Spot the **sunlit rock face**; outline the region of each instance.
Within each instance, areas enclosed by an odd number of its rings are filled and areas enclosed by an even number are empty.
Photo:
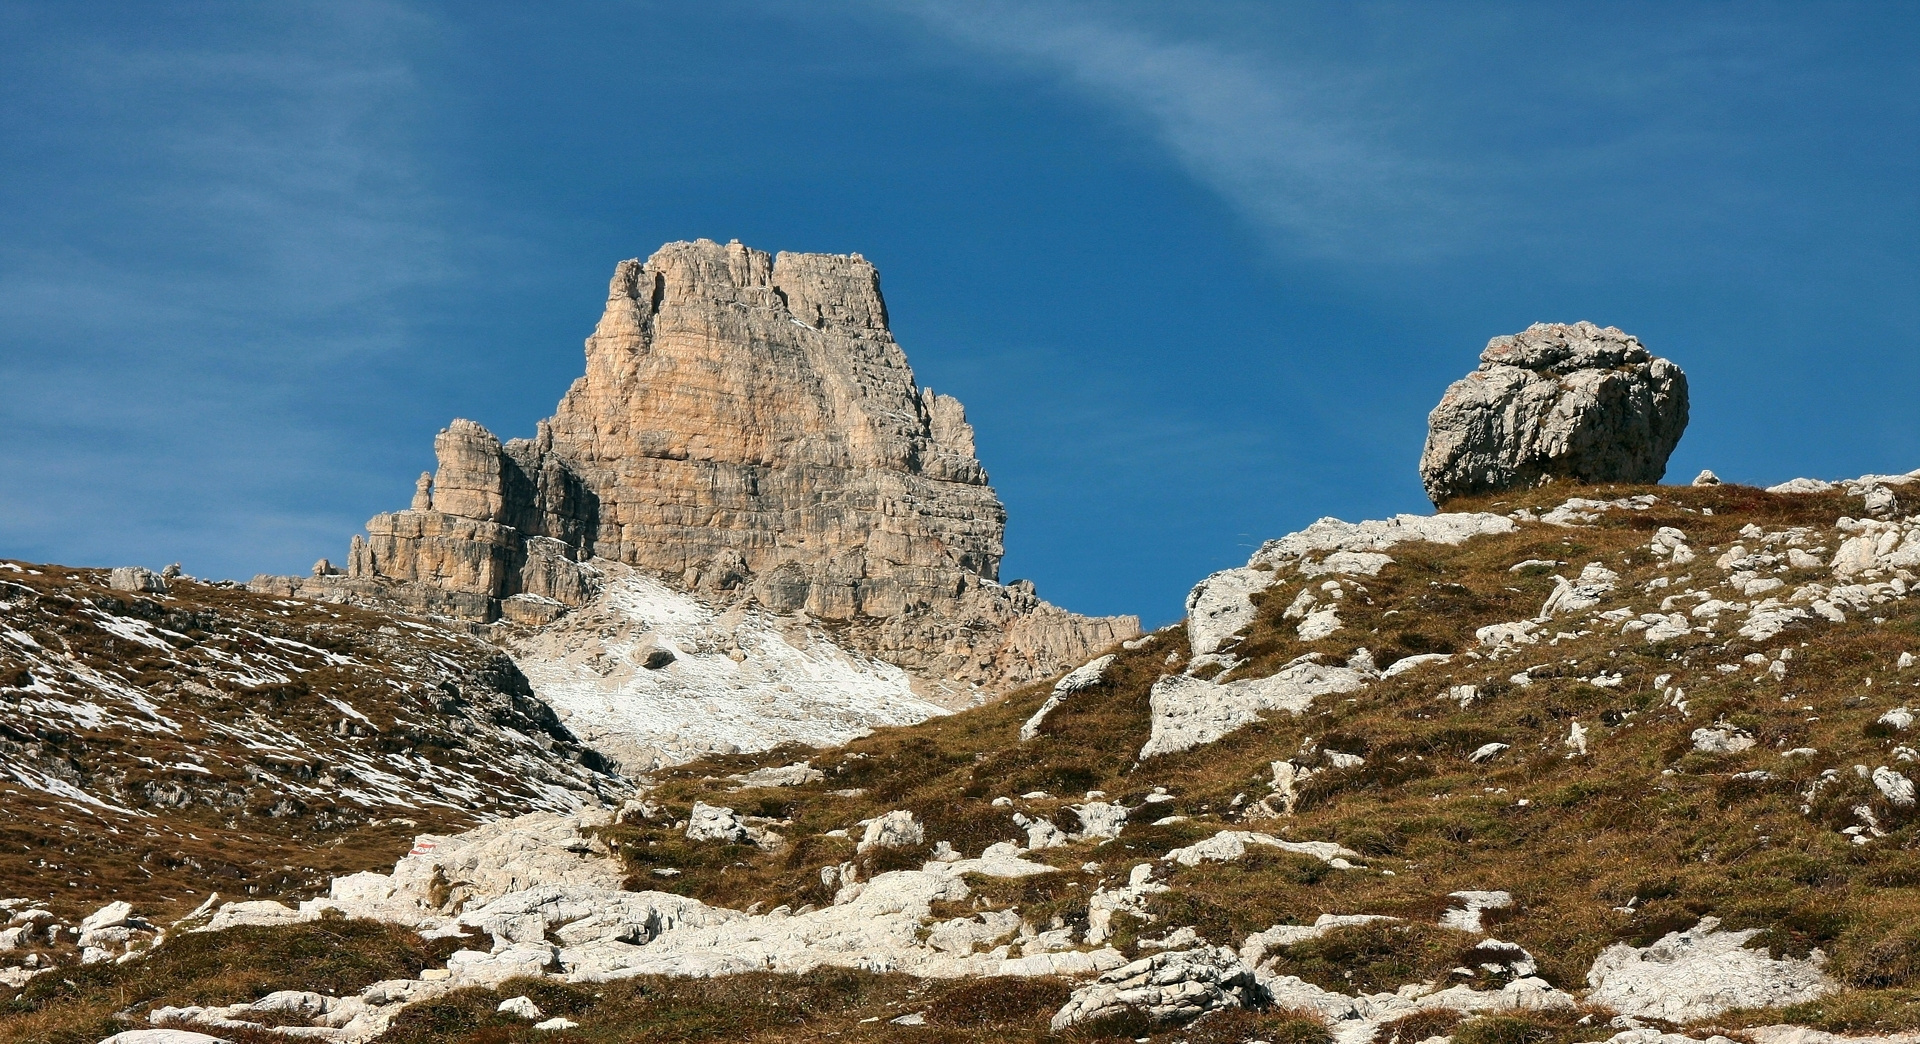
[[[853,647],[886,658],[948,693],[999,688],[1056,673],[1137,632],[1136,618],[1084,618],[1042,602],[1027,583],[998,583],[1006,514],[975,455],[972,432],[959,401],[920,387],[891,333],[875,267],[858,255],[770,253],[703,240],[666,245],[647,260],[617,265],[603,315],[586,344],[586,369],[533,439],[499,440],[479,424],[458,419],[436,438],[437,471],[421,481],[412,509],[376,516],[353,544],[346,578],[317,577],[312,585],[354,591],[369,584],[434,611],[538,624],[593,597],[596,558],[638,567],[717,603],[750,597],[775,614],[800,613],[835,626]]]

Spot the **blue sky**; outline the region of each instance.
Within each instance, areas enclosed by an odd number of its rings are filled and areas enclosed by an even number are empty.
[[[1618,324],[1691,374],[1694,418],[1669,471],[1756,482],[1920,468],[1920,13],[1900,4],[1470,4],[751,2],[96,4],[0,3],[0,556],[81,564],[180,562],[200,576],[296,571],[343,550],[367,516],[405,505],[440,426],[466,415],[507,437],[529,434],[575,375],[613,263],[697,235],[779,249],[862,253],[879,264],[897,333],[923,383],[962,398],[1011,521],[1005,570],[1070,608],[1172,619],[1193,580],[1316,518],[1427,510],[1415,472],[1426,412],[1490,337],[1542,320]]]

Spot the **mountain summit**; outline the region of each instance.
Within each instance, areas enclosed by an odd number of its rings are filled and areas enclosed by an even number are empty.
[[[920,386],[892,334],[875,267],[859,255],[779,253],[703,240],[667,244],[647,260],[617,265],[603,315],[586,344],[586,369],[533,439],[499,440],[479,424],[458,419],[435,439],[438,471],[421,477],[411,509],[376,516],[353,543],[344,577],[323,565],[313,580],[288,585],[311,597],[372,597],[472,619],[544,624],[593,595],[595,558],[638,567],[716,602],[749,597],[776,614],[800,613],[834,626],[851,646],[895,663],[947,694],[999,689],[1071,668],[1105,646],[1139,633],[1137,617],[1087,618],[1046,604],[1027,582],[999,583],[1006,512],[988,482],[960,402]]]

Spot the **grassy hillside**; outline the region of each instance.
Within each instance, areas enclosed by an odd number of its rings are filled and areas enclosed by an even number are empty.
[[[104,571],[0,561],[0,898],[25,897],[70,923],[112,899],[132,900],[146,915],[182,914],[217,889],[232,898],[311,894],[336,873],[389,865],[419,831],[462,829],[480,817],[567,806],[598,788],[615,795],[623,790],[535,698],[507,656],[461,629],[389,614],[264,596],[237,587],[176,578],[166,593],[113,591]]]
[[[1071,806],[1098,792],[1133,809],[1122,836],[1034,852],[1061,872],[1019,880],[973,878],[974,895],[953,911],[1014,907],[1035,927],[1086,926],[1093,892],[1125,883],[1133,867],[1232,827],[1338,843],[1362,854],[1364,866],[1347,870],[1272,849],[1190,868],[1159,862],[1143,919],[1119,914],[1114,944],[1131,956],[1177,927],[1233,948],[1249,933],[1330,914],[1390,914],[1404,921],[1347,928],[1285,950],[1279,970],[1345,993],[1426,981],[1500,985],[1471,936],[1435,925],[1456,890],[1507,889],[1514,907],[1486,914],[1490,932],[1531,952],[1548,982],[1577,993],[1596,954],[1614,942],[1646,943],[1712,915],[1780,956],[1823,953],[1846,991],[1795,1010],[1728,1013],[1718,1031],[1783,1021],[1851,1033],[1920,1028],[1920,854],[1915,809],[1895,804],[1860,771],[1907,765],[1915,739],[1882,715],[1919,700],[1920,667],[1899,668],[1903,652],[1920,652],[1920,604],[1900,598],[1792,622],[1764,641],[1739,636],[1743,610],[1687,617],[1687,629],[1658,641],[1621,626],[1642,613],[1689,613],[1709,598],[1747,603],[1717,560],[1737,543],[1756,551],[1774,533],[1780,599],[1805,583],[1835,584],[1828,567],[1787,562],[1787,543],[1828,562],[1841,541],[1834,522],[1862,508],[1843,494],[1772,495],[1748,488],[1603,487],[1575,491],[1596,501],[1652,495],[1652,506],[1601,511],[1574,528],[1533,522],[1456,547],[1406,543],[1387,550],[1396,561],[1374,577],[1277,576],[1233,654],[1229,678],[1260,678],[1308,653],[1345,664],[1363,648],[1380,669],[1413,655],[1452,654],[1291,715],[1277,713],[1206,746],[1140,761],[1154,681],[1190,667],[1184,631],[1173,627],[1119,656],[1099,685],[1068,697],[1028,743],[1018,733],[1050,691],[1037,684],[990,706],[870,736],[833,751],[782,750],[705,760],[657,774],[643,809],[607,831],[640,888],[670,890],[742,910],[829,904],[835,888],[821,871],[854,862],[861,876],[921,864],[941,841],[972,855],[993,842],[1026,839],[1015,814],[1078,828]],[[1045,981],[927,982],[839,971],[712,980],[639,979],[588,987],[526,982],[458,993],[407,1011],[387,1041],[560,1041],[1041,1040],[1069,985]],[[1451,1032],[1458,1044],[1527,1044],[1608,1038],[1607,1011],[1576,1011],[1553,1016],[1423,1016],[1379,1038],[1404,1044]],[[1294,1012],[1234,1013],[1175,1030],[1118,1020],[1057,1036],[1069,1040],[1324,1041],[1326,1029]],[[1475,630],[1534,617],[1558,585],[1595,561],[1618,573],[1618,585],[1589,609],[1555,618],[1531,642],[1497,653]],[[786,839],[772,848],[688,842],[683,826],[697,800],[756,816]],[[907,808],[926,825],[926,846],[856,853],[859,820]],[[1341,630],[1303,643],[1286,611],[1308,586],[1325,602],[1329,579],[1339,583]],[[541,1034],[492,1009],[521,992],[582,1028]],[[825,775],[801,786],[745,787],[737,775],[806,758]],[[1451,510],[1547,511],[1571,495],[1566,487],[1449,506]],[[1275,761],[1314,770],[1285,816],[1270,812]],[[1698,557],[1682,566],[1650,549],[1660,528],[1679,528]],[[1706,727],[1753,744],[1728,753],[1704,753],[1693,734]],[[12,1004],[16,1020],[47,1010],[38,982]],[[80,992],[119,990],[118,970]],[[1507,749],[1480,763],[1468,757],[1496,742]],[[888,1020],[912,1013],[926,1022],[909,1030]],[[59,1039],[14,1031],[0,1040]]]
[[[980,891],[1036,922],[1084,923],[1089,893],[1124,881],[1131,866],[1235,825],[1298,840],[1335,840],[1368,856],[1368,872],[1338,872],[1306,858],[1275,853],[1175,870],[1149,907],[1158,920],[1120,935],[1124,945],[1183,924],[1226,946],[1275,923],[1310,923],[1320,913],[1380,913],[1431,924],[1457,889],[1508,889],[1516,907],[1489,917],[1499,937],[1531,950],[1549,982],[1576,991],[1599,950],[1622,939],[1641,945],[1711,914],[1733,929],[1759,927],[1771,951],[1802,956],[1820,948],[1853,992],[1797,1016],[1819,1025],[1860,1029],[1920,1025],[1907,1002],[1920,977],[1920,863],[1911,809],[1895,807],[1853,767],[1899,766],[1904,738],[1878,718],[1913,699],[1920,669],[1897,670],[1899,655],[1920,648],[1920,606],[1898,599],[1837,624],[1814,618],[1758,643],[1737,636],[1738,612],[1715,630],[1657,642],[1579,620],[1622,607],[1654,612],[1666,596],[1723,582],[1716,560],[1752,524],[1771,531],[1807,526],[1826,560],[1838,544],[1834,521],[1861,508],[1840,494],[1772,495],[1744,487],[1579,489],[1593,500],[1657,495],[1650,510],[1611,510],[1578,529],[1539,524],[1460,545],[1400,544],[1381,575],[1344,581],[1343,630],[1302,643],[1283,614],[1302,587],[1327,581],[1281,577],[1262,597],[1232,677],[1259,677],[1310,651],[1342,663],[1364,646],[1382,669],[1408,654],[1458,654],[1290,716],[1283,713],[1192,751],[1135,761],[1148,733],[1148,692],[1157,677],[1185,668],[1186,644],[1178,627],[1121,656],[1100,686],[1067,699],[1029,744],[1016,736],[1048,691],[1037,685],[994,705],[910,728],[885,731],[812,759],[827,778],[809,786],[741,791],[727,776],[796,757],[791,751],[694,763],[664,775],[651,795],[661,814],[614,831],[641,887],[666,888],[732,906],[826,903],[820,868],[853,859],[872,871],[918,863],[925,850],[855,857],[854,840],[825,833],[899,807],[925,820],[928,838],[972,852],[993,841],[1022,839],[1013,812],[1075,826],[1067,807],[1093,790],[1137,807],[1161,790],[1168,799],[1136,812],[1121,839],[1048,850],[1043,856],[1064,872],[1019,883],[980,881]],[[1294,973],[1332,988],[1383,988],[1449,973],[1463,942],[1436,929],[1417,938],[1352,936],[1299,956]],[[1494,662],[1474,638],[1477,627],[1534,617],[1563,575],[1599,560],[1620,574],[1619,587],[1588,614],[1556,621],[1540,642]],[[690,845],[672,829],[698,799],[777,819],[791,843],[780,851]],[[1274,760],[1327,769],[1304,786],[1295,816],[1250,820],[1246,810],[1267,794]],[[1565,488],[1449,506],[1451,510],[1546,511],[1569,496]],[[1718,723],[1751,735],[1753,748],[1721,756],[1695,752],[1692,731]],[[1680,568],[1648,550],[1652,534],[1667,526],[1683,530],[1699,558]],[[1857,806],[1867,806],[1885,835],[1860,845],[1840,830],[1861,824]],[[1830,578],[1824,568],[1778,573],[1791,586]],[[1329,769],[1327,750],[1365,757],[1358,768]],[[1566,743],[1576,721],[1586,730],[1588,754],[1575,756]],[[1489,742],[1511,748],[1484,765],[1467,758]],[[1465,707],[1448,692],[1467,684],[1478,692]]]

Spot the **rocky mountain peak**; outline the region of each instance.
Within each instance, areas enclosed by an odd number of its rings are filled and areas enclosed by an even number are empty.
[[[541,623],[592,596],[594,558],[639,568],[718,602],[750,597],[777,614],[801,613],[837,625],[852,644],[952,691],[999,687],[1053,674],[1138,631],[1136,618],[1081,618],[998,582],[1006,514],[975,455],[973,434],[960,402],[920,386],[891,332],[876,267],[858,255],[779,253],[700,240],[668,244],[646,259],[616,265],[602,316],[585,344],[586,368],[533,438],[502,441],[477,423],[457,419],[435,439],[438,470],[418,488],[412,508],[375,517],[352,549],[347,574],[298,584],[309,596],[383,599],[475,619]]]

